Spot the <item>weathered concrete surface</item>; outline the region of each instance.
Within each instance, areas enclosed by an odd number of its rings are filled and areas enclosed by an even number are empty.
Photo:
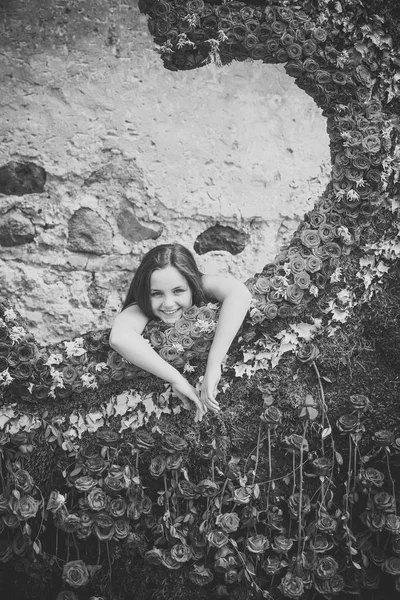
[[[325,122],[316,106],[279,67],[257,63],[237,63],[220,69],[212,65],[192,72],[172,73],[164,69],[148,33],[146,21],[134,2],[39,0],[3,2],[0,9],[0,69],[1,77],[0,168],[12,161],[42,167],[47,175],[43,192],[22,195],[0,194],[0,219],[7,220],[7,215],[18,214],[33,236],[18,246],[0,246],[0,293],[13,301],[40,340],[58,340],[92,328],[109,326],[142,253],[157,243],[179,241],[192,249],[197,236],[215,224],[231,227],[249,237],[245,250],[235,255],[225,251],[212,251],[197,258],[204,272],[230,272],[243,279],[271,260],[327,183],[330,164]],[[96,241],[96,255],[83,245],[70,244],[69,232],[73,215],[81,209],[95,216],[109,233]]]

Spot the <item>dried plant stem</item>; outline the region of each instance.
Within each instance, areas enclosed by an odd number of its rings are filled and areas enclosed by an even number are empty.
[[[268,427],[267,436],[268,434],[268,456],[269,476],[267,494],[267,511],[269,507],[270,496],[272,475],[272,461],[271,442],[270,427]]]
[[[259,448],[260,444],[261,432],[262,422],[260,421],[258,432],[257,444],[256,453],[256,460],[253,472],[252,483],[253,486],[255,483],[256,474],[258,466],[259,456]]]
[[[72,537],[76,552],[77,557],[78,561],[80,558],[79,549],[74,535],[72,532]]]
[[[306,436],[308,425],[308,420],[306,420],[304,427],[303,433],[303,437],[300,449],[300,462],[299,485],[299,492],[298,527],[298,541],[297,560],[300,565],[302,547],[301,543],[302,531],[302,509],[303,487],[303,464],[304,442]]]
[[[109,592],[109,597],[111,598],[113,597],[112,590],[112,568],[110,555],[109,548],[109,542],[108,540],[106,541],[107,555],[109,567],[109,579],[110,583]]]
[[[389,453],[387,447],[384,447],[385,451],[387,466],[388,473],[392,486],[392,494],[394,498],[396,498],[395,487],[395,483],[393,478],[392,475],[390,467]],[[395,505],[395,514],[397,514],[396,506],[396,502]]]
[[[327,413],[327,407],[326,405],[324,391],[320,374],[317,365],[313,359],[312,365],[316,374],[318,382],[320,392],[321,400],[321,422],[323,429],[325,429],[325,425]],[[321,446],[322,454],[324,457],[324,439],[321,439]]]

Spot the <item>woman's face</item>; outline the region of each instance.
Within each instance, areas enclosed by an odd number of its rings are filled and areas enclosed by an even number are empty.
[[[152,274],[150,280],[150,302],[152,311],[155,317],[167,323],[173,323],[181,317],[184,310],[192,306],[192,292],[186,279],[174,266],[169,266],[164,268],[155,270]]]

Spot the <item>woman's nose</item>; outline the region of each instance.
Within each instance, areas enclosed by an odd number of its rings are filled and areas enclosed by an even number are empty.
[[[163,304],[165,308],[173,307],[175,305],[175,301],[172,295],[168,295],[164,297],[164,299]]]

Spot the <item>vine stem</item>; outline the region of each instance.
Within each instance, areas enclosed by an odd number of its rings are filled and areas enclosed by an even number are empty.
[[[262,422],[260,421],[258,432],[257,444],[256,453],[256,459],[255,466],[253,472],[252,485],[256,484],[255,483],[256,474],[258,466],[259,456],[259,450],[261,435]]]
[[[389,454],[387,447],[384,447],[385,451],[387,466],[389,476],[392,486],[392,493],[394,498],[396,498],[395,489],[395,483],[393,478],[392,475],[390,467]],[[396,505],[396,501],[394,506],[395,510],[395,514],[397,514]]]
[[[322,416],[321,414],[322,420],[322,426],[324,430],[325,428],[325,424],[327,407],[325,401],[325,396],[321,378],[318,368],[314,360],[313,359],[312,364],[312,365],[316,374],[318,382],[321,398]],[[321,442],[322,455],[324,456],[324,439],[322,439]]]
[[[109,567],[109,572],[110,588],[109,595],[111,599],[113,597],[112,590],[112,568],[110,555],[109,548],[109,540],[106,541],[107,555]]]
[[[267,494],[267,512],[269,507],[269,506],[272,478],[272,461],[271,442],[270,427],[268,426],[267,434],[268,436],[268,456],[269,476]]]
[[[304,443],[308,426],[308,420],[306,420],[304,427],[302,443],[300,449],[300,455],[299,490],[299,498],[298,521],[298,543],[297,560],[300,565],[301,558],[301,549],[302,519],[302,508],[303,486],[303,461]]]

